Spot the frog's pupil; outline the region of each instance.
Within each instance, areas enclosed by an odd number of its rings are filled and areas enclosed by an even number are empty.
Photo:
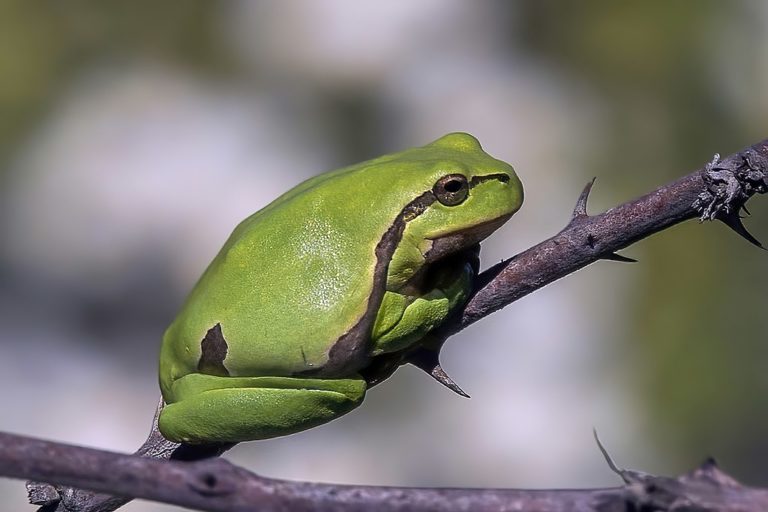
[[[447,192],[454,193],[459,191],[462,187],[462,182],[458,181],[460,180],[450,180],[445,183],[445,189]]]

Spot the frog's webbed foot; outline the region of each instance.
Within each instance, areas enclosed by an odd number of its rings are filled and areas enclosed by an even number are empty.
[[[700,220],[720,220],[741,236],[758,247],[763,247],[761,243],[752,235],[748,231],[742,223],[739,213],[742,209],[748,214],[745,205],[746,201],[755,193],[768,193],[768,159],[751,149],[744,152],[737,157],[721,162],[719,154],[715,154],[713,159],[706,165],[703,177],[706,189],[700,194],[691,206],[700,214]]]

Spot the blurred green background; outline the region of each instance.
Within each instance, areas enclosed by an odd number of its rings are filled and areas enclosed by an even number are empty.
[[[591,211],[606,209],[702,166],[716,152],[728,154],[768,136],[768,3],[755,1],[486,1],[432,0],[263,2],[227,1],[48,2],[4,0],[0,4],[0,376],[0,430],[129,452],[142,442],[158,397],[155,369],[159,338],[191,286],[237,222],[298,182],[318,172],[430,141],[454,129],[475,133],[490,154],[514,164],[527,189],[524,209],[483,246],[486,267],[559,231],[585,181],[598,175]],[[740,481],[768,486],[768,347],[763,324],[766,312],[766,255],[720,225],[688,222],[625,250],[638,264],[599,263],[533,294],[453,338],[444,350],[444,367],[474,398],[461,400],[409,367],[370,393],[363,407],[338,421],[292,437],[238,445],[229,458],[267,476],[365,484],[540,487],[617,485],[590,437],[594,425],[619,464],[656,473],[679,474],[711,454]],[[0,511],[22,510],[26,499],[22,481],[1,480]],[[746,225],[758,238],[768,242],[768,207],[758,198]],[[124,510],[170,510],[174,507],[137,502]]]

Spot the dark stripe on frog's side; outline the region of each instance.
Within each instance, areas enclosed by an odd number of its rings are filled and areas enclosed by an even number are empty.
[[[218,323],[208,330],[201,342],[201,354],[197,369],[199,372],[210,375],[223,376],[230,376],[229,372],[224,365],[224,361],[228,351],[228,345],[223,335],[220,323]]]
[[[406,205],[382,237],[375,249],[376,263],[374,270],[372,291],[364,314],[352,328],[338,338],[329,351],[328,361],[321,367],[302,372],[303,375],[324,376],[337,376],[358,371],[367,365],[368,354],[366,346],[370,337],[371,326],[375,320],[386,290],[386,285],[389,263],[401,240],[407,224],[426,211],[437,199],[433,191],[428,190]],[[483,182],[494,179],[504,182],[509,182],[509,176],[505,174],[493,174],[482,176],[474,176],[469,183],[469,189]]]
[[[351,367],[353,372],[365,366],[368,355],[366,348],[372,324],[375,320],[386,290],[386,283],[389,264],[392,257],[401,240],[407,223],[420,215],[432,204],[438,199],[431,190],[420,195],[405,206],[385,233],[375,248],[376,262],[374,270],[372,292],[368,299],[366,311],[357,323],[337,340],[330,349],[328,361],[320,368],[311,370],[303,373],[315,375],[337,375],[345,373]]]

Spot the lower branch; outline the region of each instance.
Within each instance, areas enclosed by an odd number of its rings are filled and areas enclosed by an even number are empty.
[[[43,481],[27,481],[27,487],[30,503],[41,506],[40,512],[111,512],[121,507],[139,495],[128,493],[124,496],[116,496],[116,491],[103,494],[96,492],[97,488],[84,485],[68,486],[64,480],[39,478]],[[190,445],[175,443],[164,438],[158,428],[158,418],[164,404],[161,398],[154,416],[150,432],[146,440],[134,455],[153,459],[166,460],[191,461],[202,460],[219,456],[234,445]],[[2,466],[3,442],[1,433],[0,436],[0,467]],[[28,475],[23,478],[39,479],[35,476]]]
[[[54,481],[95,491],[140,498],[206,511],[237,512],[327,511],[344,512],[438,512],[524,510],[547,512],[604,512],[621,510],[754,512],[768,510],[768,490],[744,487],[722,472],[710,460],[692,472],[677,478],[658,477],[622,470],[622,475],[627,484],[621,487],[589,490],[440,489],[355,486],[294,482],[260,477],[219,458],[193,462],[165,461],[38,440],[20,436],[0,433],[0,476]]]

